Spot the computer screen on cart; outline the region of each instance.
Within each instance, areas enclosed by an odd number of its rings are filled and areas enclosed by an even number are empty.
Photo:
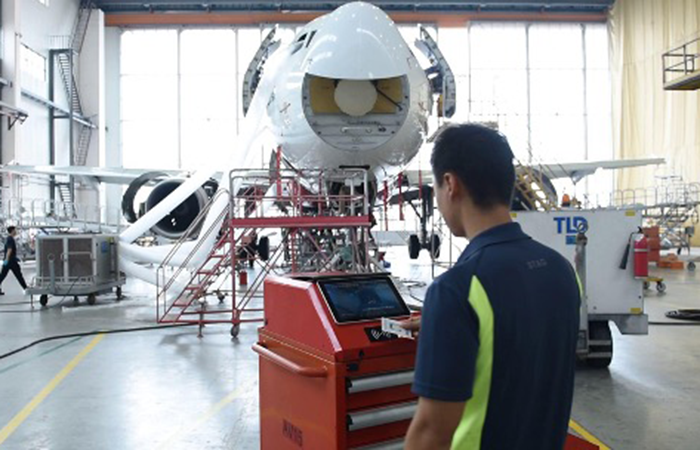
[[[381,277],[361,278],[349,277],[320,280],[319,284],[328,304],[337,323],[343,323],[378,319],[384,317],[406,316],[411,313],[394,285],[388,277]]]

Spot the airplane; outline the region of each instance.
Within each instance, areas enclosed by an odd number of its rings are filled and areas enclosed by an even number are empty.
[[[367,169],[371,179],[370,198],[375,200],[386,179],[395,185],[397,176],[416,155],[429,134],[429,118],[434,114],[443,118],[452,118],[456,109],[456,85],[451,69],[432,37],[421,26],[416,45],[431,64],[424,69],[390,17],[379,8],[369,3],[352,2],[312,21],[300,29],[290,43],[282,45],[274,29],[265,37],[250,64],[243,81],[244,132],[231,147],[236,149],[227,167],[253,168],[261,155],[253,148],[279,148],[281,161],[287,169],[333,168],[350,167]],[[4,165],[0,172],[76,176],[107,183],[129,184],[122,203],[122,210],[130,226],[120,234],[121,266],[125,273],[155,284],[155,274],[137,263],[161,263],[173,247],[168,244],[146,249],[133,243],[147,231],[174,241],[178,239],[211,199],[212,203],[202,229],[219,226],[229,197],[215,194],[228,191],[228,171],[204,170],[191,174],[181,171],[159,171],[113,168]],[[578,179],[600,168],[617,168],[662,163],[660,159],[609,161],[550,165],[546,176]],[[188,260],[193,266],[199,264],[213,247],[216,232],[184,244],[170,263],[176,265]],[[142,215],[135,213],[133,201],[140,188],[153,185]],[[433,196],[427,176],[420,188]],[[420,248],[430,248],[429,238],[423,233]],[[421,220],[425,228],[428,215],[423,213]],[[412,180],[408,171],[404,180]],[[243,186],[232,186],[235,192]]]

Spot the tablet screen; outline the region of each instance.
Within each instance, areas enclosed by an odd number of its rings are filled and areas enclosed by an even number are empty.
[[[319,284],[334,316],[337,323],[351,322],[377,319],[383,317],[406,316],[411,313],[393,284],[388,277],[358,278],[350,277],[336,279],[320,280]]]

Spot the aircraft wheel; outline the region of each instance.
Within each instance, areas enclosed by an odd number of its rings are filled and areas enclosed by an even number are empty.
[[[261,259],[265,261],[269,260],[270,250],[269,237],[264,236],[259,239],[258,246],[258,253]]]
[[[421,248],[420,241],[417,235],[413,234],[409,236],[409,253],[410,259],[414,260],[418,258],[420,251]]]
[[[96,295],[93,293],[92,293],[87,296],[87,303],[90,305],[94,305],[96,302]]]
[[[116,294],[117,300],[121,300],[123,298],[123,294],[122,289],[121,287],[117,287],[116,290]]]
[[[48,295],[44,294],[42,294],[39,299],[39,301],[42,306],[46,306],[48,302]]]
[[[694,271],[696,268],[696,263],[692,261],[689,261],[687,265],[687,269],[690,271]]]
[[[233,325],[230,331],[231,336],[235,339],[238,335],[240,331],[240,323],[237,323]]]
[[[659,293],[664,293],[666,290],[666,284],[663,282],[659,282],[656,284],[656,288],[658,292]]]

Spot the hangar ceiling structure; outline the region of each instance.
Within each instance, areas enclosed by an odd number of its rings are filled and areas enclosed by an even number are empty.
[[[345,1],[307,0],[261,1],[256,2],[235,0],[194,1],[190,0],[95,0],[95,5],[107,13],[179,12],[320,12],[332,10],[345,3]],[[375,0],[372,3],[388,11],[405,12],[449,12],[464,13],[470,12],[501,13],[535,13],[539,12],[554,13],[606,13],[612,6],[615,0],[552,0],[546,1],[490,0],[469,1],[453,0],[432,1],[424,0],[405,1]]]

